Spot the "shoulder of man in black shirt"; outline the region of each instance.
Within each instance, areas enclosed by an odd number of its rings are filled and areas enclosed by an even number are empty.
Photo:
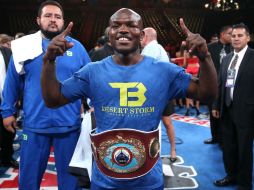
[[[104,46],[100,48],[92,53],[90,57],[92,61],[92,62],[99,61],[113,54],[114,52],[113,48],[107,43],[103,45]]]

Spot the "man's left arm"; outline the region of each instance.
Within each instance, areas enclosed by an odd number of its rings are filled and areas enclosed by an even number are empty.
[[[206,40],[198,34],[195,34],[189,31],[189,30],[185,25],[182,19],[180,19],[180,25],[183,31],[186,35],[187,36],[186,41],[186,45],[188,50],[190,54],[196,55],[199,58],[200,62],[200,72],[199,79],[193,77],[189,85],[187,92],[187,97],[194,99],[197,99],[203,102],[212,101],[216,98],[217,94],[217,76],[215,68],[212,60],[211,55],[208,50]]]
[[[209,51],[205,56],[201,58],[199,56],[200,64],[200,71],[199,78],[197,78],[193,77],[191,81],[187,92],[187,96],[193,99],[197,99],[203,102],[213,101],[216,98],[217,94],[217,78],[216,71],[214,66]]]

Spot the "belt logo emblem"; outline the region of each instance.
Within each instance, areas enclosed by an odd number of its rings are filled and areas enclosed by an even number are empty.
[[[132,154],[130,150],[124,147],[119,147],[115,149],[112,154],[112,158],[113,162],[117,164],[117,165],[124,166],[128,165],[132,160]]]

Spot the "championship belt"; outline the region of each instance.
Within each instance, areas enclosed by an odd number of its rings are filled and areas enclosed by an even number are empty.
[[[114,129],[109,131],[105,131],[101,133],[95,134],[95,130],[92,131],[90,135],[91,139],[91,144],[94,158],[100,171],[106,175],[113,178],[122,179],[130,179],[139,177],[144,175],[148,173],[153,167],[156,163],[159,157],[160,146],[159,141],[159,130],[157,129],[153,131],[148,132],[131,129]]]

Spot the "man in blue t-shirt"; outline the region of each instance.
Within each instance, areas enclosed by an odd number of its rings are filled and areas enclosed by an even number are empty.
[[[13,41],[12,46],[13,56],[10,61],[3,91],[3,99],[1,107],[4,126],[9,132],[15,132],[16,122],[14,115],[16,111],[15,105],[19,97],[19,92],[23,91],[23,108],[24,112],[23,133],[23,137],[21,147],[20,159],[19,190],[34,190],[40,189],[42,178],[47,166],[51,148],[53,145],[56,165],[58,186],[59,189],[78,190],[78,182],[76,178],[68,173],[67,169],[75,148],[80,133],[81,121],[80,113],[81,109],[81,100],[77,99],[71,103],[57,109],[51,109],[46,106],[42,98],[40,82],[40,77],[44,55],[49,44],[53,37],[61,33],[64,28],[63,10],[61,5],[55,1],[50,0],[42,3],[38,12],[37,22],[41,30],[34,34],[28,35]],[[62,56],[56,59],[57,65],[55,69],[58,80],[62,81],[68,78],[82,67],[88,63],[90,59],[85,49],[80,42],[66,35],[65,39],[71,43],[76,45],[66,51],[62,52]]]
[[[168,101],[174,98],[179,98],[188,97],[200,99],[204,101],[211,100],[216,96],[216,75],[205,40],[198,34],[191,33],[185,25],[181,18],[180,23],[181,27],[184,33],[188,36],[186,40],[188,45],[189,51],[196,54],[201,61],[201,69],[200,80],[196,79],[185,73],[183,69],[175,65],[157,61],[150,57],[140,55],[140,41],[144,35],[142,31],[143,26],[141,16],[130,9],[122,8],[114,13],[110,19],[109,39],[114,49],[114,55],[84,67],[77,72],[70,78],[61,83],[55,78],[55,60],[66,50],[73,47],[75,44],[67,42],[64,38],[71,30],[73,23],[69,24],[65,31],[53,39],[44,56],[43,68],[41,81],[43,97],[46,103],[49,107],[59,107],[82,97],[89,97],[93,102],[95,111],[96,125],[96,134],[91,134],[93,152],[95,161],[93,165],[91,184],[91,190],[97,190],[116,189],[121,190],[125,189],[138,190],[163,190],[163,180],[162,163],[158,155],[159,146],[156,131],[163,111]]]

